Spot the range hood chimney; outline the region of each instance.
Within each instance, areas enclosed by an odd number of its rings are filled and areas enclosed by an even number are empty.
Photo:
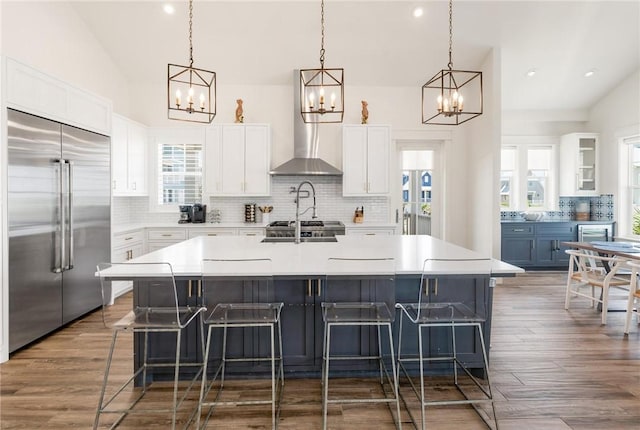
[[[293,110],[294,140],[294,157],[288,161],[273,169],[270,173],[271,175],[310,176],[341,176],[343,172],[318,157],[319,137],[318,123],[304,123],[299,110],[300,104],[300,70],[294,70],[293,75],[294,86],[293,95],[294,108]]]

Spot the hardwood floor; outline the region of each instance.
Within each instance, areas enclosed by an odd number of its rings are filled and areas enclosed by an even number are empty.
[[[505,280],[495,290],[491,356],[491,372],[498,418],[501,430],[522,429],[564,430],[569,429],[639,429],[640,423],[640,326],[634,325],[628,337],[622,336],[624,313],[610,313],[607,326],[600,326],[600,315],[583,300],[575,301],[570,311],[564,311],[564,273],[548,272],[523,275]],[[10,361],[0,365],[0,429],[89,429],[93,422],[111,331],[103,327],[100,312],[95,312],[12,356]],[[321,429],[320,380],[287,378],[279,424],[279,429]],[[395,429],[389,410],[382,406],[345,405],[330,408],[330,429]],[[270,411],[267,406],[220,409],[207,428],[224,429],[270,429]],[[485,429],[473,411],[466,407],[428,409],[429,429]],[[162,416],[133,416],[122,422],[121,429],[152,429],[169,428],[169,418]],[[115,372],[123,377],[131,370],[131,339],[123,338]],[[116,317],[125,313],[131,305],[131,297],[124,297],[108,310],[108,316]],[[378,390],[377,383],[351,379],[343,382],[343,391],[354,387]],[[256,382],[240,384],[234,395],[256,394]],[[409,401],[410,409],[419,415],[416,401]],[[612,307],[622,308],[624,303],[614,300]],[[403,422],[407,425],[407,413],[403,410]],[[163,397],[169,399],[168,389]],[[409,391],[402,390],[409,399]]]

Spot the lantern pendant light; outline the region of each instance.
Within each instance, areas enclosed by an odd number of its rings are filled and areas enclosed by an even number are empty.
[[[168,90],[167,94],[168,112],[168,119],[204,123],[211,123],[216,114],[216,73],[193,67],[192,23],[193,19],[193,0],[189,0],[189,53],[190,61],[189,66],[182,66],[168,63]]]
[[[459,125],[482,114],[483,108],[482,72],[477,71],[453,70],[452,53],[452,0],[449,0],[449,62],[446,69],[441,70],[422,87],[422,124]]]
[[[325,57],[324,40],[325,33],[324,22],[324,0],[321,0],[321,36],[320,69],[300,69],[300,112],[305,123],[339,123],[343,121],[344,107],[344,68],[324,68]]]

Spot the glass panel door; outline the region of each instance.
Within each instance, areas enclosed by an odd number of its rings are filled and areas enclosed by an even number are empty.
[[[428,150],[414,151],[402,151],[402,199],[403,217],[402,234],[409,235],[430,235],[431,233],[433,164],[433,150]]]

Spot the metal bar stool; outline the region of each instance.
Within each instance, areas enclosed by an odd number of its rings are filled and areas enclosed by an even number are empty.
[[[327,273],[325,283],[325,300],[321,303],[324,325],[322,382],[323,394],[323,429],[327,429],[328,404],[348,404],[385,403],[390,409],[395,402],[396,418],[392,416],[398,429],[401,429],[401,417],[397,386],[392,329],[395,288],[395,262],[393,258],[329,258],[327,262]],[[383,396],[374,398],[329,398],[330,363],[350,360],[374,360],[378,362],[378,370]],[[359,345],[364,345],[360,355],[353,354],[354,339],[346,333],[348,326],[362,329]],[[387,328],[391,376],[385,363],[381,338],[381,328]],[[373,339],[369,336],[374,345],[368,345],[366,327],[376,327],[376,335]],[[336,344],[332,344],[332,338],[336,329],[340,335]],[[390,394],[385,387],[385,378],[390,388]],[[336,348],[344,351],[332,351],[332,346]]]
[[[276,430],[280,403],[284,385],[280,315],[284,304],[269,301],[273,296],[273,281],[271,259],[203,259],[202,264],[202,275],[203,297],[210,307],[204,319],[204,326],[207,330],[204,371],[201,385],[200,398],[196,422],[199,430],[203,407],[208,407],[202,428],[206,428],[216,406],[229,406],[271,404],[272,428]],[[227,400],[222,399],[226,371],[229,363],[266,362],[270,365],[271,383],[271,399]],[[230,357],[228,345],[230,329],[237,330],[255,329],[253,337],[259,339],[258,330],[267,328],[269,335],[269,356],[263,356],[256,350],[250,358],[243,353],[238,357]],[[222,329],[222,340],[220,362],[209,382],[208,369],[212,355],[212,336],[215,329]],[[215,394],[211,392],[216,381],[220,381]],[[254,341],[253,347],[259,349]]]
[[[137,306],[124,317],[112,325],[113,334],[93,428],[99,428],[101,414],[116,414],[120,415],[110,428],[116,428],[128,414],[172,413],[171,428],[175,430],[177,413],[191,389],[199,378],[203,370],[203,363],[180,363],[182,333],[199,315],[201,320],[204,307],[179,306],[178,297],[173,271],[170,263],[99,263],[97,269],[101,283],[103,303],[110,297],[111,282],[125,279],[136,280],[138,289],[143,288],[152,296],[157,298],[161,305],[150,307]],[[144,333],[144,347],[142,366],[109,397],[105,398],[113,356],[118,335],[122,332]],[[134,408],[153,387],[147,385],[147,370],[155,368],[169,368],[173,366],[173,391],[171,408]],[[171,363],[148,363],[149,333],[172,333],[176,335],[175,352],[175,361]],[[141,381],[142,385],[135,399],[125,408],[109,407],[121,394],[130,395],[125,389],[136,380]],[[180,399],[178,399],[179,375],[181,367],[196,366],[197,371]],[[195,409],[186,425],[188,425],[193,417]],[[201,345],[205,344],[201,335],[200,336]]]
[[[490,429],[491,425],[478,406],[483,403],[489,403],[496,430],[498,426],[490,381],[488,360],[483,332],[483,325],[487,319],[483,304],[477,303],[476,290],[478,276],[486,281],[485,289],[493,286],[494,280],[490,278],[491,268],[491,258],[479,258],[475,259],[428,259],[424,261],[420,283],[417,287],[418,293],[417,303],[397,303],[396,308],[400,310],[398,345],[398,374],[402,370],[420,403],[421,411],[421,429],[426,430],[426,407],[431,406],[456,405],[460,404],[471,405]],[[454,385],[464,398],[457,399],[427,400],[425,393],[425,363],[441,373],[442,369],[437,369],[438,363],[449,364],[448,369],[452,369]],[[465,327],[473,329],[472,336],[469,340],[473,345],[479,344],[481,348],[483,372],[486,379],[485,383],[471,373],[466,363],[460,357],[460,353],[456,340],[456,331]],[[448,329],[451,337],[450,350],[445,355],[425,356],[424,345],[425,328],[429,332],[429,338],[437,336],[436,329]],[[403,351],[403,324],[404,318],[416,326],[418,341],[418,351],[405,355]],[[471,398],[460,383],[459,378],[459,368],[479,390],[475,392],[479,397]],[[415,378],[415,363],[419,367],[420,385],[419,390],[411,376],[411,372]],[[399,389],[399,394],[408,411],[414,426],[418,428],[416,421]],[[466,284],[469,288],[470,300],[459,301],[464,295],[462,291]],[[451,271],[458,271],[463,267],[468,276],[446,274]],[[438,298],[438,282],[445,284],[442,293],[443,299]],[[464,331],[463,336],[470,334]],[[475,350],[470,353],[475,356]]]

